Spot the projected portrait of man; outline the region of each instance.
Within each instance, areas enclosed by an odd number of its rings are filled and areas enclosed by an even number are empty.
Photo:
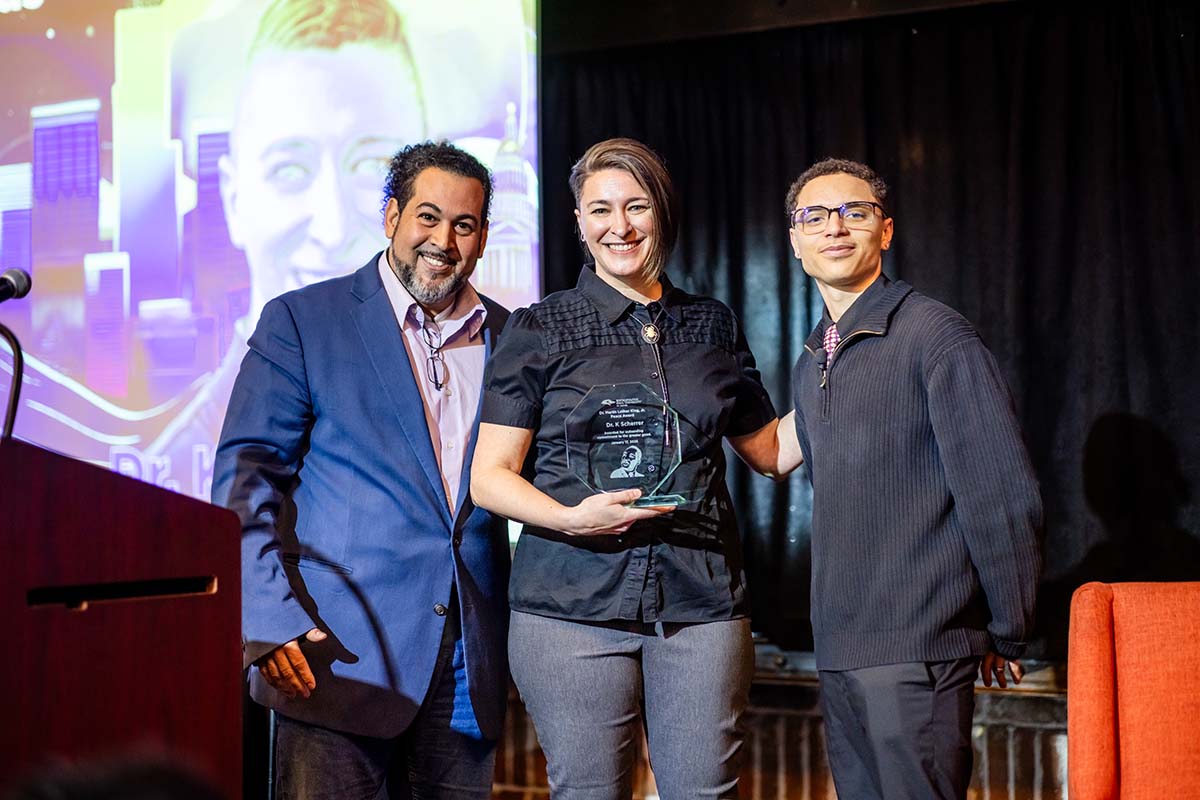
[[[233,341],[213,378],[147,450],[149,457],[170,457],[171,471],[184,491],[201,497],[208,496],[212,445],[218,438],[234,379],[263,306],[270,299],[295,288],[353,271],[381,248],[379,188],[389,157],[405,144],[426,138],[426,110],[401,18],[388,0],[359,0],[353,4],[329,0],[274,0],[264,11],[251,44],[230,133],[230,152],[219,162],[222,198],[231,241],[245,253],[249,269],[249,305],[247,315],[236,323]]]
[[[361,0],[353,4],[322,0],[277,0],[266,9],[250,49],[248,70],[239,96],[230,141],[230,152],[220,163],[222,197],[232,242],[245,251],[250,271],[250,323],[254,322],[266,301],[284,292],[355,269],[379,249],[379,185],[389,157],[403,145],[425,138],[424,105],[400,18],[388,0]]]

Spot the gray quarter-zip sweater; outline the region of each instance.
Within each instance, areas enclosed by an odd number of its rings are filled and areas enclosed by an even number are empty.
[[[841,342],[832,355],[821,349],[828,316],[812,332],[793,372],[797,430],[814,489],[812,618],[818,669],[836,670],[910,661],[933,661],[985,654],[990,648],[1007,658],[1022,657],[1031,628],[1040,567],[1041,498],[1003,376],[973,327],[957,312],[881,275],[838,320]]]

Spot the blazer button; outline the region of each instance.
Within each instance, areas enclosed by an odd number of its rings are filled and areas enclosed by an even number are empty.
[[[456,533],[452,539],[452,543],[456,548],[462,544],[462,535]]]
[[[447,612],[447,607],[441,603],[436,603],[433,608],[434,612],[439,616],[445,616]]]

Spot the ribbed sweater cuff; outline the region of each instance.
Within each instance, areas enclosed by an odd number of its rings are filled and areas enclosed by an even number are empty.
[[[1006,659],[1019,659],[1023,657],[1026,651],[1028,646],[1026,642],[1014,641],[999,639],[993,636],[992,640],[994,651]]]

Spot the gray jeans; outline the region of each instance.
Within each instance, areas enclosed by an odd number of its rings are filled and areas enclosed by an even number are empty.
[[[743,737],[741,718],[746,706],[753,673],[753,652],[748,618],[699,624],[585,623],[514,612],[510,615],[509,654],[513,678],[531,717],[546,757],[551,795],[556,800],[624,800],[632,796],[632,778],[639,717],[645,726],[652,768],[662,800],[705,797],[736,798]]]

